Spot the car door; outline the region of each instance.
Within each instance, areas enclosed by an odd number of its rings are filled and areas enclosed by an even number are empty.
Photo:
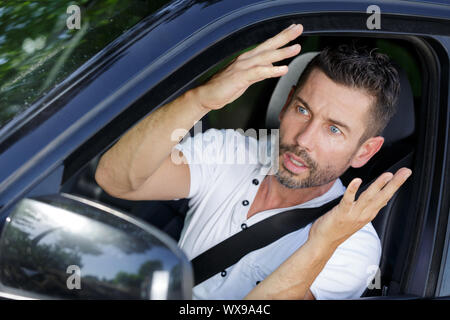
[[[409,219],[409,233],[402,242],[407,263],[401,267],[401,276],[396,282],[397,288],[388,294],[432,296],[436,285],[434,273],[442,255],[442,234],[441,225],[448,217],[448,202],[443,201],[447,192],[444,172],[447,167],[448,89],[448,28],[449,6],[437,3],[362,1],[356,5],[353,1],[331,2],[301,1],[250,1],[243,4],[239,1],[174,1],[149,18],[142,21],[105,47],[44,97],[34,103],[34,114],[7,133],[3,132],[0,144],[0,163],[3,167],[0,179],[0,214],[3,221],[18,201],[26,196],[60,191],[70,180],[85,169],[93,159],[103,152],[134,124],[152,111],[193,87],[200,84],[239,53],[272,36],[293,22],[301,22],[305,27],[304,35],[309,38],[311,49],[317,39],[348,37],[354,36],[405,41],[418,58],[422,77],[417,98],[418,121],[416,136],[416,153],[425,157],[416,159],[414,171],[417,175],[411,197],[417,201]],[[368,27],[378,12],[368,10],[374,3],[380,10],[380,29]],[[222,116],[216,116],[215,125],[221,125]],[[247,99],[256,92],[250,91],[243,99]]]

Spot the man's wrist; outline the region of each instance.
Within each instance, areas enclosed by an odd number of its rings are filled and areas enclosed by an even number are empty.
[[[185,94],[185,99],[186,99],[198,110],[201,115],[202,116],[206,115],[211,109],[204,106],[202,102],[200,101],[199,96],[199,90],[201,90],[200,86],[195,88],[190,90],[188,90]]]
[[[326,240],[327,239],[320,239],[317,237],[309,237],[304,245],[311,248],[311,251],[314,252],[314,258],[318,258],[326,256],[331,256],[334,251],[336,250],[339,245],[339,243]]]

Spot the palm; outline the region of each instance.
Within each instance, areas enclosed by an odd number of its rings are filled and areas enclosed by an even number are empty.
[[[288,69],[287,66],[275,67],[273,63],[279,61],[295,56],[300,52],[300,45],[296,45],[280,49],[280,48],[296,38],[302,33],[303,28],[300,24],[294,27],[283,30],[282,32],[264,42],[253,49],[239,56],[229,65],[225,69],[218,73],[205,84],[198,88],[200,103],[205,107],[212,110],[219,109],[240,97],[248,88],[252,84],[265,79],[273,77],[279,77],[287,73]]]
[[[406,168],[402,168],[394,175],[391,173],[384,173],[363,192],[355,202],[355,196],[358,189],[362,182],[359,178],[354,179],[349,185],[340,203],[324,215],[315,221],[310,230],[310,237],[321,239],[327,243],[338,245],[375,218],[378,213],[388,202],[394,194],[411,174],[411,170]]]

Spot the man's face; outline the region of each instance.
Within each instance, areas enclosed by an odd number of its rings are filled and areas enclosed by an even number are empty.
[[[373,101],[372,97],[360,90],[344,86],[334,82],[318,69],[314,69],[301,89],[295,91],[290,101],[280,115],[280,130],[279,169],[276,175],[278,181],[287,188],[306,188],[324,185],[334,180],[344,173],[356,157],[360,147],[360,139],[365,131],[370,107]]]

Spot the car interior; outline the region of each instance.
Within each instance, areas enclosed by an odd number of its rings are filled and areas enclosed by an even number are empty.
[[[302,48],[300,55],[291,59],[287,63],[296,60],[300,73],[308,59],[308,53],[317,52],[328,44],[354,41],[378,48],[392,58],[401,78],[401,93],[397,106],[397,111],[384,132],[385,142],[381,150],[362,168],[349,168],[340,179],[345,186],[355,177],[361,177],[364,185],[369,183],[385,171],[405,166],[414,169],[417,140],[417,109],[421,100],[421,90],[420,63],[412,44],[405,40],[395,39],[383,39],[372,37],[347,37],[331,35],[313,35],[301,37],[300,41]],[[411,189],[415,179],[413,174],[372,222],[380,238],[382,246],[382,256],[380,264],[381,285],[375,289],[366,291],[363,296],[395,295],[399,293],[407,246],[403,245],[412,236],[408,231],[412,222],[408,215],[411,211],[410,207],[411,203],[410,199]],[[179,238],[188,206],[188,199],[168,201],[130,201],[112,197],[102,190],[94,180],[96,167],[101,154],[100,154],[62,186],[61,192],[79,195],[115,208],[147,222],[167,233],[175,240]],[[280,78],[266,80],[251,86],[244,95],[225,108],[211,112],[202,119],[202,131],[212,128],[241,128],[245,130],[249,128],[261,128],[272,129],[277,128],[278,114],[282,106],[274,92],[277,85],[285,85]],[[209,74],[196,79],[196,86],[206,81]],[[215,72],[232,58],[216,65]]]

